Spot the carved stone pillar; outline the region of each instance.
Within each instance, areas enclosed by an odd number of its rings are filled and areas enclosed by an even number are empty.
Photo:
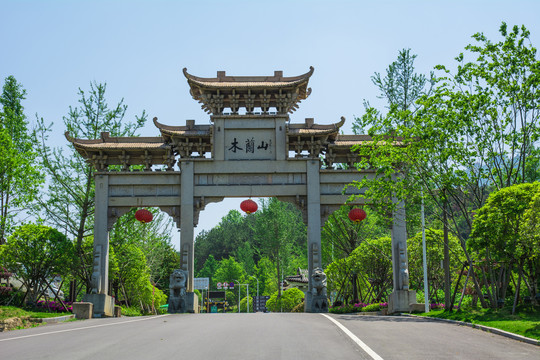
[[[305,312],[328,312],[328,307],[326,293],[326,276],[323,271],[322,267],[321,248],[321,216],[320,193],[320,163],[318,159],[307,160],[307,211],[308,223],[307,227],[308,243],[308,276],[309,282],[308,291],[305,298]]]
[[[409,274],[408,267],[407,244],[406,219],[405,208],[404,201],[398,203],[393,215],[393,220],[391,232],[393,280],[393,291],[389,297],[389,304],[388,309],[389,313],[402,312],[408,312],[411,304],[416,304],[416,292],[409,290]]]
[[[187,292],[193,292],[194,272],[194,188],[194,163],[189,161],[185,161],[181,163],[181,219],[181,226],[180,247],[182,252],[187,251],[186,255],[182,254],[183,262],[180,267],[188,271],[187,286]]]
[[[105,317],[113,316],[114,305],[114,301],[112,297],[108,295],[108,282],[109,242],[108,231],[109,213],[108,209],[109,187],[109,175],[99,174],[95,176],[95,205],[94,238],[93,271],[91,277],[92,288],[91,293],[84,296],[82,300],[93,304],[93,317]]]

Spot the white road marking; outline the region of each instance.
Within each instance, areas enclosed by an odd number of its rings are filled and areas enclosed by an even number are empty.
[[[72,329],[68,329],[48,332],[44,333],[29,335],[22,336],[4,339],[0,339],[0,342],[20,339],[40,336],[60,333],[67,332],[82,330],[101,327],[118,325],[135,322],[143,321],[157,318],[167,316],[170,314],[164,314],[166,315],[153,316],[141,318],[120,322],[105,324],[95,325],[84,327]]]
[[[383,358],[376,353],[368,346],[349,330],[335,319],[325,314],[320,314],[322,315],[331,321],[336,325],[347,335],[358,345],[370,356],[375,360],[383,360]]]

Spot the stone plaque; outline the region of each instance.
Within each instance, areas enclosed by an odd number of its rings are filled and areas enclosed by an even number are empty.
[[[225,132],[225,160],[275,160],[275,129],[227,129]]]

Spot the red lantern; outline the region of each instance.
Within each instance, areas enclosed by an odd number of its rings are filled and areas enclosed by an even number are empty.
[[[363,209],[355,208],[349,212],[348,216],[350,220],[358,224],[359,223],[366,218],[367,214],[366,213]]]
[[[247,213],[248,214],[256,212],[258,208],[258,205],[253,200],[249,199],[248,200],[244,200],[240,205],[241,210]]]
[[[147,223],[152,221],[153,217],[153,215],[149,210],[145,209],[140,209],[136,211],[135,216],[136,220],[140,221],[142,223]]]

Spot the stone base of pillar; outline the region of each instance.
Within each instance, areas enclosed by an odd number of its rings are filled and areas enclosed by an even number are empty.
[[[193,292],[188,292],[184,295],[177,299],[173,299],[169,298],[169,304],[168,313],[199,313],[199,309],[198,298],[197,294]]]
[[[416,303],[416,291],[410,290],[395,290],[389,295],[388,308],[388,313],[390,314],[400,312],[410,312],[410,305]]]
[[[83,298],[83,302],[89,302],[93,304],[93,318],[110,317],[114,317],[114,309],[115,305],[114,302],[114,298],[108,295],[104,294],[86,294]]]
[[[328,298],[324,295],[314,295],[307,291],[304,301],[304,311],[310,313],[324,313],[328,312]]]
[[[199,313],[199,303],[197,294],[193,292],[190,292],[186,293],[186,311],[189,313]]]

